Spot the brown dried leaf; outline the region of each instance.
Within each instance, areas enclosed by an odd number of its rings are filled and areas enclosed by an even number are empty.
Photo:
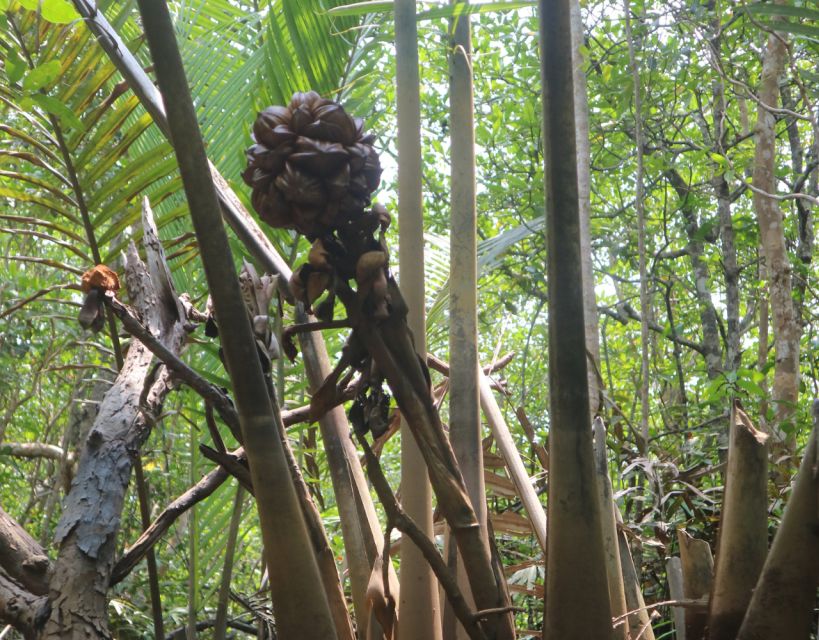
[[[86,271],[82,276],[82,282],[81,287],[83,292],[87,293],[92,289],[102,289],[108,291],[117,291],[120,287],[120,283],[117,274],[112,270],[103,264],[99,264],[94,267]]]

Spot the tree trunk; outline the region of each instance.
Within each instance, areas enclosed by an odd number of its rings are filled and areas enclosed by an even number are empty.
[[[695,293],[702,327],[704,354],[709,380],[714,378],[722,371],[722,353],[717,316],[709,288],[710,275],[707,263],[704,258],[704,248],[696,212],[690,199],[690,186],[675,169],[670,169],[664,172],[680,200],[679,208],[685,222],[685,230],[688,238],[687,249],[693,268],[695,284]]]
[[[763,66],[758,97],[760,101],[756,130],[756,144],[753,169],[754,202],[767,269],[769,298],[773,324],[775,363],[772,397],[775,419],[775,433],[780,440],[786,440],[791,449],[795,443],[793,419],[799,388],[799,345],[801,332],[792,296],[791,267],[786,247],[782,213],[777,200],[770,195],[776,193],[776,144],[775,117],[768,107],[775,108],[779,101],[779,80],[783,72],[787,52],[782,34],[772,33],[768,38],[763,60]]]
[[[625,23],[633,88],[634,110],[634,134],[636,147],[635,208],[637,215],[637,222],[641,332],[641,379],[639,393],[641,408],[640,434],[635,439],[641,453],[645,455],[648,446],[649,430],[649,370],[650,352],[649,329],[650,305],[646,250],[646,231],[644,201],[644,171],[643,167],[644,141],[642,118],[642,100],[639,69],[636,57],[630,17],[631,11],[629,0],[624,0]]]
[[[150,375],[153,356],[139,341],[134,340],[129,349],[122,370],[103,400],[94,424],[87,437],[72,487],[65,500],[62,516],[55,532],[55,540],[59,549],[50,583],[51,614],[41,633],[40,638],[108,638],[108,589],[122,509],[132,467],[132,457],[148,436],[170,386],[170,374],[163,368],[153,380]],[[186,333],[182,326],[184,319],[174,317],[175,307],[171,310],[160,304],[156,287],[131,244],[126,261],[126,280],[131,300],[153,332],[175,353],[179,353],[185,341]],[[140,396],[146,392],[146,405],[140,408]]]

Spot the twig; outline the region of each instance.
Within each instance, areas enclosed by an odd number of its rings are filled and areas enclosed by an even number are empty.
[[[105,302],[122,323],[127,332],[138,339],[180,379],[215,407],[234,435],[240,433],[237,413],[227,396],[216,387],[208,382],[172,352],[144,326],[131,309],[109,293],[104,298]]]
[[[80,286],[74,283],[69,283],[67,284],[61,284],[41,289],[33,294],[17,302],[1,312],[0,313],[0,319],[4,318],[24,307],[24,306],[37,299],[54,291],[67,289],[80,290]]]
[[[111,577],[110,586],[114,586],[125,578],[175,521],[180,516],[195,505],[211,495],[228,477],[228,473],[222,467],[218,467],[207,474],[195,485],[169,504],[142,534],[125,552],[115,565]]]
[[[624,624],[628,617],[633,614],[643,610],[652,610],[664,606],[670,606],[686,608],[706,608],[708,605],[708,597],[694,599],[683,599],[662,601],[647,605],[627,612],[612,619],[613,628]]]
[[[499,371],[507,366],[514,358],[516,352],[511,352],[501,357],[492,363],[483,367],[483,373],[488,376],[493,372]],[[427,363],[429,367],[445,376],[449,376],[449,364],[443,360],[428,352],[427,357]]]

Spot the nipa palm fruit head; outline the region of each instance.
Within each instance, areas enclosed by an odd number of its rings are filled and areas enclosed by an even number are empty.
[[[271,106],[259,113],[253,127],[254,144],[246,152],[248,165],[242,177],[252,189],[252,204],[264,221],[275,227],[292,228],[312,239],[328,232],[361,213],[380,182],[381,170],[377,154],[373,146],[374,136],[363,134],[363,120],[347,115],[342,106],[311,91],[306,93],[296,93],[287,107]]]

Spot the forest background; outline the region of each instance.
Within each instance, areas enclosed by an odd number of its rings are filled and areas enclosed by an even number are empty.
[[[819,130],[817,126],[819,13],[812,3],[587,2],[582,4],[582,65],[587,83],[590,196],[588,218],[598,344],[590,352],[594,409],[606,421],[610,477],[647,602],[670,599],[665,560],[679,554],[677,528],[714,543],[720,508],[730,405],[738,397],[755,423],[772,431],[777,442],[769,515],[773,533],[790,492],[789,481],[809,434],[811,400],[819,396],[813,214],[819,194]],[[203,309],[207,292],[173,150],[69,2],[0,0],[0,204],[3,275],[0,302],[0,505],[46,548],[52,540],[79,449],[101,398],[115,376],[122,337],[84,332],[77,323],[81,273],[99,261],[118,269],[128,242],[141,234],[142,197],[149,197],[176,288]],[[543,448],[548,439],[548,333],[540,82],[536,12],[526,1],[480,5],[472,20],[477,182],[480,362],[487,365],[515,354],[497,375],[497,399],[537,489],[546,491]],[[312,89],[341,101],[349,113],[364,117],[386,168],[376,199],[393,212],[397,207],[395,51],[391,2],[344,9],[327,0],[257,3],[211,1],[170,4],[209,158],[250,209],[249,191],[241,181],[253,118],[268,104],[286,104],[294,91]],[[269,619],[266,598],[260,597],[261,543],[253,504],[231,481],[177,519],[155,549],[165,625],[171,629],[214,619],[220,602],[246,625]],[[448,51],[451,8],[434,5],[419,7],[427,351],[448,361],[450,130]],[[158,427],[140,453],[153,517],[214,467],[198,448],[208,441],[205,412],[198,395],[184,386],[168,397]],[[519,613],[516,626],[534,633],[542,625],[543,556],[490,436],[485,457],[488,505]],[[345,562],[339,515],[317,427],[304,422],[287,430],[343,575]],[[139,568],[116,587],[111,602],[111,627],[118,637],[146,637],[153,628],[147,573]],[[151,65],[136,7],[127,1],[99,6],[150,75]],[[285,409],[304,406],[310,397],[302,361],[276,360],[275,387]],[[198,328],[184,359],[212,383],[229,387],[216,343]],[[306,257],[310,243],[288,231],[267,230],[274,247],[295,267]],[[136,490],[126,496],[118,544],[127,548],[144,527]],[[380,460],[394,487],[399,487],[399,438],[385,443]],[[672,634],[672,610],[663,607],[653,630],[658,638]],[[325,332],[332,361],[340,351],[344,332]],[[772,134],[766,154],[756,135],[766,122]],[[765,83],[765,65],[780,65],[773,86]],[[233,255],[252,259],[243,245],[231,236]],[[220,589],[228,561],[233,598]],[[780,49],[770,45],[772,25],[780,31]],[[769,223],[778,210],[783,224]]]

